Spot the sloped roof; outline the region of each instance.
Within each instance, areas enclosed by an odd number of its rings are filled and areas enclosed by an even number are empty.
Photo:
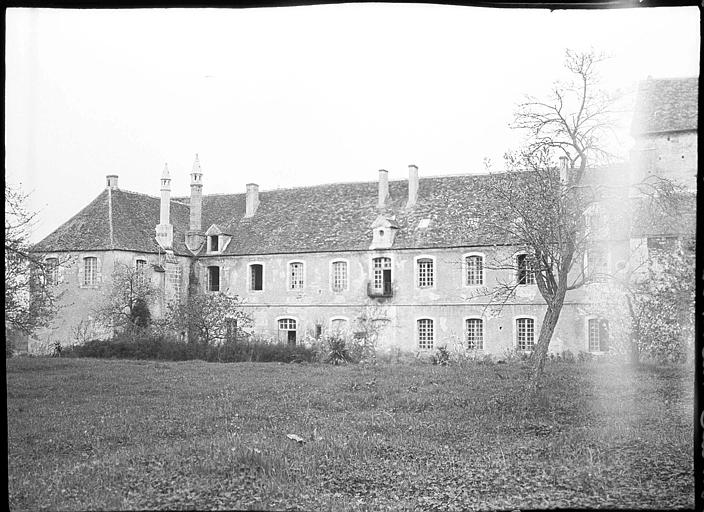
[[[253,217],[244,218],[246,194],[203,195],[202,225],[204,233],[213,223],[233,237],[224,254],[257,254],[332,251],[367,250],[372,240],[371,225],[380,213],[395,215],[399,229],[393,248],[424,248],[502,243],[503,233],[490,240],[473,229],[466,214],[476,200],[477,182],[491,177],[479,175],[452,176],[420,178],[417,203],[408,211],[405,207],[408,191],[407,180],[389,182],[390,197],[387,208],[380,212],[377,206],[377,182],[331,184],[260,192],[259,205]],[[155,240],[155,228],[159,221],[159,198],[118,189],[106,189],[85,208],[34,247],[35,251],[127,250],[141,252],[158,252],[158,246]],[[189,226],[188,198],[173,198],[171,202],[171,221],[174,227],[174,253],[189,254],[183,242]],[[430,228],[418,229],[419,220],[431,219]]]
[[[155,239],[155,228],[159,221],[160,199],[147,195],[113,188],[103,190],[93,201],[65,223],[33,247],[33,251],[78,251],[123,250],[151,253],[158,252],[158,246]],[[182,233],[189,228],[189,208],[185,205],[172,200],[170,214],[174,231]],[[185,255],[186,249],[182,235],[174,240],[175,252]]]
[[[631,131],[635,135],[641,134],[696,130],[698,125],[698,77],[689,78],[657,79],[648,79],[640,83],[637,96]]]

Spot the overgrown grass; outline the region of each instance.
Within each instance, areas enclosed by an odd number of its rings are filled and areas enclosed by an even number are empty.
[[[548,364],[546,390],[531,398],[522,393],[527,367],[520,363],[443,366],[424,364],[344,365],[121,361],[33,358],[7,359],[9,501],[11,510],[64,509],[155,509],[448,510],[562,507],[605,507],[672,508],[693,507],[691,369],[648,366],[638,369],[601,361]],[[307,440],[301,444],[286,437],[293,433]]]

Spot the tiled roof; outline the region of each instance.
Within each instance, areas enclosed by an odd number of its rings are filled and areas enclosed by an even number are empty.
[[[395,217],[400,228],[393,248],[424,248],[502,243],[504,234],[499,234],[491,240],[480,237],[466,216],[475,198],[477,180],[491,179],[481,175],[460,175],[455,176],[420,178],[417,204],[408,211],[405,207],[408,191],[407,180],[389,182],[390,197],[387,209],[381,212],[377,209],[378,182],[330,184],[259,192],[260,203],[253,218],[245,218],[245,194],[203,195],[202,226],[204,232],[213,224],[218,224],[224,232],[232,234],[232,241],[227,247],[226,254],[257,254],[359,250],[368,250],[372,240],[371,225],[380,213]],[[105,189],[93,202],[35,246],[36,251],[126,250],[144,252],[156,252],[155,227],[159,220],[159,198],[117,189]],[[173,198],[171,202],[171,221],[174,226],[174,251],[178,254],[189,254],[183,239],[189,225],[188,198]],[[419,220],[430,219],[428,228],[418,228]],[[112,236],[109,224],[112,216]]]
[[[636,105],[631,130],[634,135],[642,134],[692,130],[697,130],[698,104],[698,78],[661,79],[648,79],[640,83],[636,101]]]

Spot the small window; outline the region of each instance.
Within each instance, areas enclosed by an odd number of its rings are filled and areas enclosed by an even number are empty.
[[[146,282],[145,271],[146,273],[146,264],[147,264],[146,260],[138,259],[135,263],[135,268],[136,272],[135,276],[135,280],[137,284],[144,285]]]
[[[526,254],[519,254],[517,257],[517,280],[519,285],[536,285],[535,274],[529,256]]]
[[[59,281],[59,273],[58,258],[47,258],[45,261],[45,274],[46,284],[50,286],[57,285]]]
[[[532,351],[535,343],[535,329],[534,320],[531,318],[518,318],[516,321],[516,348],[520,351]]]
[[[480,286],[484,284],[483,277],[483,257],[478,255],[465,257],[465,269],[466,267],[465,284],[468,286]]]
[[[428,288],[433,287],[434,283],[434,271],[433,260],[429,258],[422,258],[417,260],[417,284],[419,288]]]
[[[347,272],[347,263],[344,261],[337,261],[332,263],[332,290],[335,292],[341,292],[347,289],[347,283],[348,279]]]
[[[84,260],[84,286],[95,286],[97,283],[97,257],[85,257]]]
[[[294,290],[298,290],[303,289],[304,285],[304,273],[303,275],[304,268],[302,262],[294,262],[289,264],[289,289]]]
[[[219,236],[217,235],[213,235],[209,237],[210,241],[210,251],[213,252],[217,252],[219,249]]]
[[[220,291],[220,268],[217,266],[208,266],[208,291],[215,292]]]
[[[594,318],[588,320],[588,343],[590,352],[604,352],[608,351],[608,340],[609,336],[608,325],[608,321],[604,319]]]
[[[484,350],[483,341],[483,320],[479,319],[466,319],[465,324],[465,333],[467,345],[467,348],[471,350]]]
[[[420,350],[432,350],[434,346],[434,327],[432,319],[421,319],[417,321],[417,326],[418,346]]]
[[[322,325],[315,325],[315,339],[318,340],[321,338],[322,334]]]
[[[284,318],[278,320],[279,341],[282,341],[289,345],[296,345],[296,337],[297,323],[295,319],[291,318]]]
[[[263,264],[251,264],[250,267],[250,289],[253,291],[263,291]]]

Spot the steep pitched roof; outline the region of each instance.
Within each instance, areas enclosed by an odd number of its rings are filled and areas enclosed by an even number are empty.
[[[636,105],[632,123],[631,131],[634,135],[677,131],[696,130],[698,125],[698,77],[690,78],[662,79],[648,79],[640,83],[636,101]]]
[[[105,189],[88,205],[73,217],[33,247],[34,251],[44,252],[59,251],[78,251],[123,250],[152,253],[159,251],[155,238],[155,228],[159,221],[160,198],[118,189]],[[172,200],[170,214],[174,230],[182,233],[189,228],[189,208],[185,205]],[[182,235],[178,240],[174,240],[174,251],[180,254],[187,254]]]

